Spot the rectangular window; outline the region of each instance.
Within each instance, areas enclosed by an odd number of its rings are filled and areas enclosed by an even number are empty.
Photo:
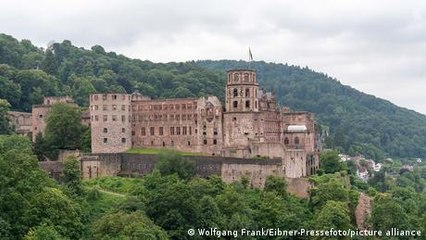
[[[112,121],[116,121],[117,120],[117,116],[116,115],[112,115]]]
[[[154,127],[150,127],[150,135],[153,136],[155,132],[154,133],[155,128]]]
[[[125,115],[122,115],[121,118],[122,122],[125,122]]]
[[[122,143],[126,143],[126,138],[123,138],[121,139]]]
[[[107,128],[103,128],[103,132],[106,133],[108,132],[108,129]]]
[[[163,135],[163,127],[159,127],[159,135]]]
[[[108,141],[107,137],[106,139],[105,137],[103,140],[104,143],[107,143]]]
[[[102,99],[103,101],[107,100],[107,95],[105,94],[102,95]]]
[[[182,130],[182,135],[187,135],[187,128],[185,125]]]
[[[106,111],[107,109],[107,105],[103,105],[103,110]]]
[[[121,108],[121,110],[125,111],[125,105],[122,105]]]
[[[215,138],[213,141],[214,146],[215,145],[217,145],[217,140]]]
[[[180,135],[181,131],[180,133],[180,127],[176,127],[176,135]]]
[[[205,144],[203,145],[207,145],[207,139],[204,139],[203,143]]]
[[[112,109],[115,110],[117,110],[117,105],[112,105]]]
[[[189,135],[192,135],[192,127],[190,125],[189,130]]]
[[[98,115],[95,115],[95,121],[98,121],[99,119]]]
[[[107,120],[107,115],[103,115],[103,121],[106,122]]]
[[[170,135],[174,135],[174,127],[170,127]]]
[[[122,133],[125,133],[125,128],[122,128]]]
[[[141,135],[144,136],[146,135],[146,132],[145,127],[142,127],[141,130]]]

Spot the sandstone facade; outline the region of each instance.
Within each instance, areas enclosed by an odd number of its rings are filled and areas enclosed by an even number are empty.
[[[202,153],[206,155],[239,158],[272,158],[281,159],[282,163],[281,170],[288,178],[297,178],[313,174],[319,167],[319,147],[314,115],[307,112],[292,112],[287,108],[278,108],[274,94],[259,89],[255,71],[248,69],[236,69],[227,72],[227,80],[225,104],[223,106],[218,98],[213,96],[209,97],[177,99],[150,99],[139,94],[94,94],[90,96],[90,112],[92,135],[92,153],[119,153],[134,147],[174,148],[182,151]]]

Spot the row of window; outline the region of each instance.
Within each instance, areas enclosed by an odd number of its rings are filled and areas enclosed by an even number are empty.
[[[188,126],[185,126],[181,127],[170,127],[169,135],[192,135],[192,128],[191,126],[187,127]],[[149,127],[149,134],[150,136],[154,136],[158,134],[160,136],[164,135],[164,129],[163,127],[159,127],[157,132],[155,127]],[[140,133],[142,136],[146,136],[147,134],[147,128],[143,127],[142,127],[140,131]],[[197,129],[195,129],[195,133],[197,133]],[[132,132],[132,135],[134,135],[134,132]]]
[[[155,146],[156,144],[154,140],[151,140],[150,143],[151,146]],[[213,139],[212,143],[214,144],[212,145],[217,145],[217,139]],[[208,140],[206,139],[204,139],[203,142],[204,145],[207,145],[208,144]],[[171,140],[170,145],[170,146],[174,146],[175,144],[173,140]],[[163,148],[164,147],[167,145],[165,141],[163,141],[162,144]],[[191,141],[187,141],[187,145],[190,146],[191,146]],[[142,140],[142,145],[146,145],[145,144]]]
[[[153,111],[160,110],[190,110],[198,108],[196,102],[193,103],[191,103],[185,104],[187,103],[179,104],[163,104],[143,105],[134,105],[132,106],[132,110],[137,111],[135,110],[142,111],[150,111],[155,110]]]
[[[103,133],[108,133],[108,128],[103,128]],[[123,127],[121,130],[122,133],[125,133],[126,131],[125,127],[124,129]]]
[[[126,141],[126,138],[121,138],[121,143],[126,143],[127,139]],[[108,143],[108,138],[103,138],[103,143]]]
[[[235,88],[234,87],[232,96],[235,97],[241,96],[242,98],[243,94],[243,90],[241,88],[239,92],[237,88]],[[252,94],[249,93],[251,92],[250,88],[246,88],[244,92],[244,96],[246,97],[250,97]],[[256,97],[257,99],[257,94],[258,94],[256,90],[257,89],[253,89],[255,99]]]
[[[245,82],[251,82],[252,80],[249,73],[244,73],[246,74],[243,74],[242,80]],[[233,79],[234,82],[238,82],[240,79],[240,73],[235,73],[232,75]],[[228,78],[228,83],[232,82],[231,81],[231,75],[229,75]],[[253,73],[253,80],[255,75]]]
[[[163,114],[151,114],[149,115],[142,114],[138,115],[133,115],[133,122],[140,121],[138,122],[149,121],[164,121],[171,120],[171,121],[175,120],[179,121],[180,120],[186,121],[187,120],[197,119],[197,114],[181,114],[183,115],[177,114],[169,114],[171,115]]]
[[[294,139],[294,143],[295,145],[299,145],[300,143],[300,141],[298,137],[296,136]],[[290,143],[289,139],[287,137],[284,139],[284,143],[285,145],[289,145]]]
[[[99,106],[97,105],[92,105],[91,108],[91,110],[99,110]],[[102,105],[102,110],[106,111],[110,110],[109,109],[108,105]],[[118,110],[118,106],[116,105],[111,105],[111,110]],[[126,105],[121,105],[121,109],[122,111],[126,111]],[[130,111],[130,107],[127,107],[128,111]]]
[[[120,115],[116,116],[118,115],[100,115],[102,116],[102,120],[103,122],[107,122],[110,117],[111,122],[112,121],[118,121],[120,119]],[[96,115],[92,115],[91,117],[91,121],[93,122],[95,121],[99,121],[100,116]],[[126,122],[126,115],[121,115],[121,120],[122,122]],[[130,115],[128,119],[130,123]]]
[[[251,103],[251,101],[250,100],[246,100],[245,103],[245,108],[250,109]],[[233,108],[238,108],[238,101],[233,101]],[[258,107],[258,103],[259,102],[255,101],[254,108],[257,109]]]
[[[119,96],[115,94],[111,95],[105,94],[102,95],[102,100],[104,101],[108,100],[108,96],[112,96],[111,97],[112,100],[116,100],[119,99]],[[126,100],[126,96],[127,97],[129,101],[130,100],[130,96],[129,95],[121,94],[121,100]],[[99,100],[99,95],[94,95],[90,97],[93,98],[91,99],[96,101]]]

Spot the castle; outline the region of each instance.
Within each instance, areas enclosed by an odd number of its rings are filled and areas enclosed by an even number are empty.
[[[196,98],[166,99],[153,99],[137,94],[110,93],[106,94],[91,94],[90,99],[90,122],[92,141],[92,152],[97,154],[102,153],[117,153],[124,152],[131,148],[173,148],[181,151],[202,153],[206,155],[222,157],[243,158],[260,158],[281,159],[286,178],[298,178],[314,174],[319,167],[319,143],[315,120],[313,114],[306,112],[293,112],[286,108],[278,108],[274,94],[259,89],[255,71],[250,69],[237,69],[227,71],[226,95],[224,106],[216,96]]]

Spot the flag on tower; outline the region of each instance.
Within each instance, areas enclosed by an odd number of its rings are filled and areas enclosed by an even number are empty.
[[[250,47],[249,48],[249,61],[253,61],[253,58],[252,53]]]

